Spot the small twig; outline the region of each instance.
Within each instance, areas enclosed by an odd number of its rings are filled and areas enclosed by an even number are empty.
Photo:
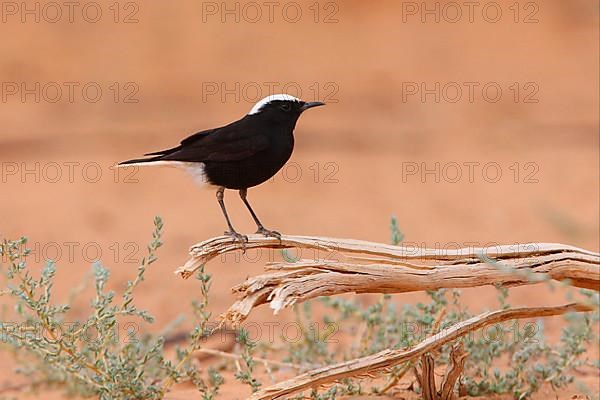
[[[412,371],[417,383],[418,383],[419,387],[423,387],[422,375],[416,365],[413,365],[412,367]],[[413,389],[414,390],[414,381],[413,384],[410,385],[413,386],[412,390]]]
[[[440,309],[432,325],[431,332],[432,335],[436,334],[446,314],[446,309],[445,307],[441,309]],[[434,356],[438,356],[440,353],[441,349],[437,349],[431,352]]]
[[[35,385],[35,383],[21,383],[17,384],[14,384],[3,387],[0,388],[0,395],[10,392],[20,392],[26,389]]]
[[[441,323],[447,312],[446,308],[445,307],[441,309],[440,309],[432,325],[432,331],[431,329],[432,334],[437,332],[441,324]]]
[[[194,351],[196,353],[203,353],[221,357],[239,360],[243,358],[241,355],[230,353],[224,351],[213,349],[201,348]],[[280,367],[289,368],[298,370],[302,370],[304,368],[302,366],[294,364],[282,362],[274,360],[252,356],[255,361]]]
[[[387,392],[392,388],[397,385],[407,372],[411,370],[412,366],[412,364],[411,363],[407,363],[407,365],[403,368],[396,374],[395,374],[390,378],[386,384],[380,391],[381,395]]]

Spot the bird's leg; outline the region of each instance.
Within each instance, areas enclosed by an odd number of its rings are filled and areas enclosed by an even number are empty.
[[[276,231],[272,231],[265,228],[264,227],[252,209],[247,199],[247,189],[239,189],[239,194],[244,203],[250,212],[256,224],[258,229],[257,229],[256,233],[264,235],[268,237],[274,237],[281,240],[281,234]]]
[[[224,215],[229,229],[229,231],[224,232],[224,234],[233,238],[234,242],[239,241],[244,249],[245,251],[245,244],[248,240],[247,236],[240,234],[236,232],[231,223],[226,210],[224,202],[224,193],[225,187],[219,187],[216,194],[217,199]]]

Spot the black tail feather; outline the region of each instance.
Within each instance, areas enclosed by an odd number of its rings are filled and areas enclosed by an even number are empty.
[[[118,165],[126,165],[131,164],[144,163],[158,161],[163,157],[161,156],[163,155],[155,157],[147,158],[134,159],[125,161],[118,163]]]
[[[148,156],[153,156],[155,157],[146,158],[134,159],[121,162],[117,165],[124,165],[140,163],[145,163],[159,161],[165,156],[173,153],[181,149],[181,145],[176,147],[169,149],[159,151],[145,154],[143,155]]]
[[[181,145],[170,149],[169,149],[143,154],[146,156],[162,156],[170,154],[175,152],[181,149]]]

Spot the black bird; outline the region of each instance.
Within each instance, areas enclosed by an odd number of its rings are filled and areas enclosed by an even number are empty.
[[[196,133],[184,139],[179,146],[170,149],[144,154],[152,157],[121,162],[118,166],[143,166],[158,165],[179,167],[189,172],[201,184],[207,184],[217,188],[216,196],[228,225],[228,230],[225,234],[242,243],[247,242],[247,237],[235,231],[228,216],[224,203],[224,189],[238,190],[241,198],[248,209],[257,226],[257,233],[273,237],[280,238],[280,233],[265,229],[247,201],[247,190],[264,182],[277,173],[289,159],[293,151],[294,141],[293,131],[300,115],[307,109],[324,105],[322,102],[306,102],[286,94],[275,94],[267,97],[256,103],[249,113],[239,120],[222,127],[207,130]]]

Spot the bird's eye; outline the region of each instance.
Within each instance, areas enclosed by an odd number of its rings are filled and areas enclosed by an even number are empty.
[[[288,103],[284,103],[280,106],[281,110],[286,111],[286,112],[291,110],[291,105]]]

